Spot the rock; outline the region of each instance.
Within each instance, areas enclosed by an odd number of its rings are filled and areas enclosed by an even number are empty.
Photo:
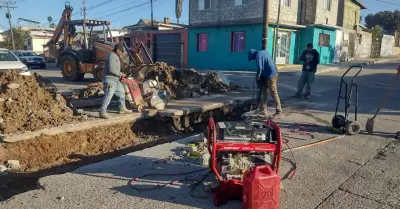
[[[0,165],[0,173],[6,172],[8,170],[6,166],[2,165]]]
[[[57,197],[57,199],[61,201],[65,200],[65,197],[61,196],[62,197]]]
[[[106,93],[102,90],[99,90],[97,94],[97,96],[102,96]]]
[[[201,157],[200,155],[199,162],[204,166],[209,166],[209,163],[210,155],[207,151],[207,153],[203,153]]]
[[[21,168],[20,164],[18,160],[7,160],[5,164],[8,169],[13,170],[20,170]]]
[[[192,95],[192,97],[196,98],[201,96],[201,95],[195,92],[193,92]]]
[[[4,102],[6,100],[4,98],[0,98],[0,102]]]
[[[15,83],[11,83],[7,85],[7,88],[11,89],[15,89],[19,88],[19,84]]]
[[[181,157],[182,156],[186,156],[187,155],[187,151],[183,150],[180,152]]]
[[[85,113],[83,109],[78,109],[77,112],[78,115],[83,115]]]
[[[0,118],[0,123],[3,123],[4,121],[4,119],[2,118]]]

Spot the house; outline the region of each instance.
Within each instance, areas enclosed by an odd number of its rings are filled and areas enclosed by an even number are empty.
[[[53,34],[53,32],[45,31],[31,31],[29,35],[26,40],[26,50],[35,52],[39,54],[44,53],[45,49],[44,50],[44,45],[52,38]]]
[[[362,9],[367,9],[360,0],[339,0],[338,16],[337,21],[337,25],[341,28],[336,31],[337,40],[336,41],[336,53],[335,62],[342,62],[352,60],[356,58],[363,58],[371,56],[372,34],[365,31],[364,26],[360,25],[361,18],[360,14]]]
[[[111,34],[113,38],[123,36],[127,34],[128,32],[127,30],[119,29],[110,29]],[[99,36],[99,38],[104,39],[105,37],[103,35],[103,30],[94,30],[93,29],[92,34],[98,34]],[[110,33],[106,31],[106,38],[110,38]]]
[[[255,70],[255,64],[248,61],[247,56],[248,49],[261,49],[262,42],[263,20],[263,4],[264,0],[191,0],[189,4],[189,67],[201,69],[219,69],[242,70]],[[289,64],[296,63],[298,59],[300,39],[300,29],[307,27],[298,24],[299,0],[270,0],[268,38],[268,51],[272,54],[277,52],[276,60],[278,64]],[[277,51],[274,50],[274,41],[278,11],[278,7],[279,1],[281,4],[280,27],[277,42]]]
[[[337,25],[339,0],[302,0],[300,4],[300,23],[308,26],[306,28],[301,30],[301,43],[300,47],[302,50],[306,48],[306,43],[313,43],[314,47],[320,54],[320,64],[329,64],[333,62],[335,57],[336,49],[336,31],[339,27]]]
[[[152,21],[148,19],[140,19],[137,24],[123,27],[122,30],[127,30],[129,33],[133,31],[149,31],[168,30],[182,29],[186,28],[186,25],[171,23],[169,19],[170,18],[165,17],[163,22],[158,21],[154,20],[152,24]]]

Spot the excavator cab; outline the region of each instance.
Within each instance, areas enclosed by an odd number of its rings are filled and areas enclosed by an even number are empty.
[[[89,19],[78,20],[71,20],[71,17],[73,9],[68,2],[66,2],[62,17],[51,40],[47,43],[53,56],[57,58],[57,63],[60,67],[64,79],[71,81],[78,81],[83,79],[86,73],[92,73],[95,78],[100,81],[102,80],[102,74],[108,54],[112,51],[116,43],[115,42],[110,29],[110,21],[88,20]],[[137,43],[137,49],[130,49],[124,43],[125,49],[125,53],[120,59],[123,64],[123,68],[125,72],[141,77],[148,72],[156,68],[144,45]],[[58,41],[63,33],[64,36],[62,44]],[[141,56],[145,55],[145,59]]]

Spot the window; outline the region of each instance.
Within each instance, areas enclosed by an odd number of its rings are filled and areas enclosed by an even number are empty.
[[[323,9],[326,10],[330,11],[331,9],[331,1],[333,0],[323,0]]]
[[[281,6],[285,6],[290,7],[291,3],[291,0],[281,0],[276,1],[278,2],[279,5],[279,1],[280,1],[281,5]]]
[[[206,10],[211,8],[211,0],[198,0],[198,9],[201,10]]]
[[[318,45],[322,47],[329,47],[330,37],[330,35],[328,34],[324,34],[320,33],[319,36],[319,41]]]
[[[250,0],[236,0],[234,1],[235,5],[236,6],[240,6],[241,5],[248,4]]]
[[[245,49],[245,32],[233,32],[231,35],[231,51],[234,52],[243,52]]]
[[[197,37],[197,51],[204,52],[208,51],[208,34],[198,34]]]

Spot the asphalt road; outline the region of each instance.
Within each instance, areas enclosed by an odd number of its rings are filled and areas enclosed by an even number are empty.
[[[335,208],[363,209],[400,208],[400,145],[393,139],[395,132],[400,131],[400,89],[396,88],[393,92],[387,104],[375,121],[375,132],[373,136],[361,134],[354,136],[350,136],[308,148],[293,151],[297,166],[296,175],[291,179],[282,180],[284,186],[281,192],[281,208],[294,208],[303,209],[316,208],[320,209]],[[99,163],[83,167],[74,172],[61,175],[45,177],[40,180],[41,189],[18,195],[6,202],[0,203],[0,208],[178,208],[213,208],[211,196],[202,200],[188,196],[188,188],[180,184],[168,186],[159,190],[144,192],[135,191],[127,185],[129,179],[147,173],[187,171],[199,168],[179,159],[160,164],[160,159],[170,159],[170,156],[176,156],[177,151],[189,141],[183,140],[144,150]],[[298,112],[286,115],[286,120],[307,122],[311,118],[324,123],[330,123],[336,104],[341,76],[345,69],[317,75],[310,100],[296,99],[288,99],[295,93],[298,77],[293,71],[280,73],[278,88],[282,98],[285,112]],[[359,89],[358,120],[363,128],[366,121],[376,109],[379,102],[395,77],[396,69],[400,61],[367,66],[356,79]],[[228,73],[230,79],[244,86],[252,87],[253,73]],[[65,84],[55,76],[58,72],[52,69],[39,71],[43,75],[59,81],[56,85],[66,89],[78,87],[76,84]],[[291,167],[291,163],[283,160],[280,174],[284,175]],[[223,208],[240,208],[240,203],[233,201]],[[288,159],[292,159],[289,151],[282,155]],[[351,108],[351,115],[354,119],[354,108]],[[342,102],[339,111],[343,111],[344,107]]]

